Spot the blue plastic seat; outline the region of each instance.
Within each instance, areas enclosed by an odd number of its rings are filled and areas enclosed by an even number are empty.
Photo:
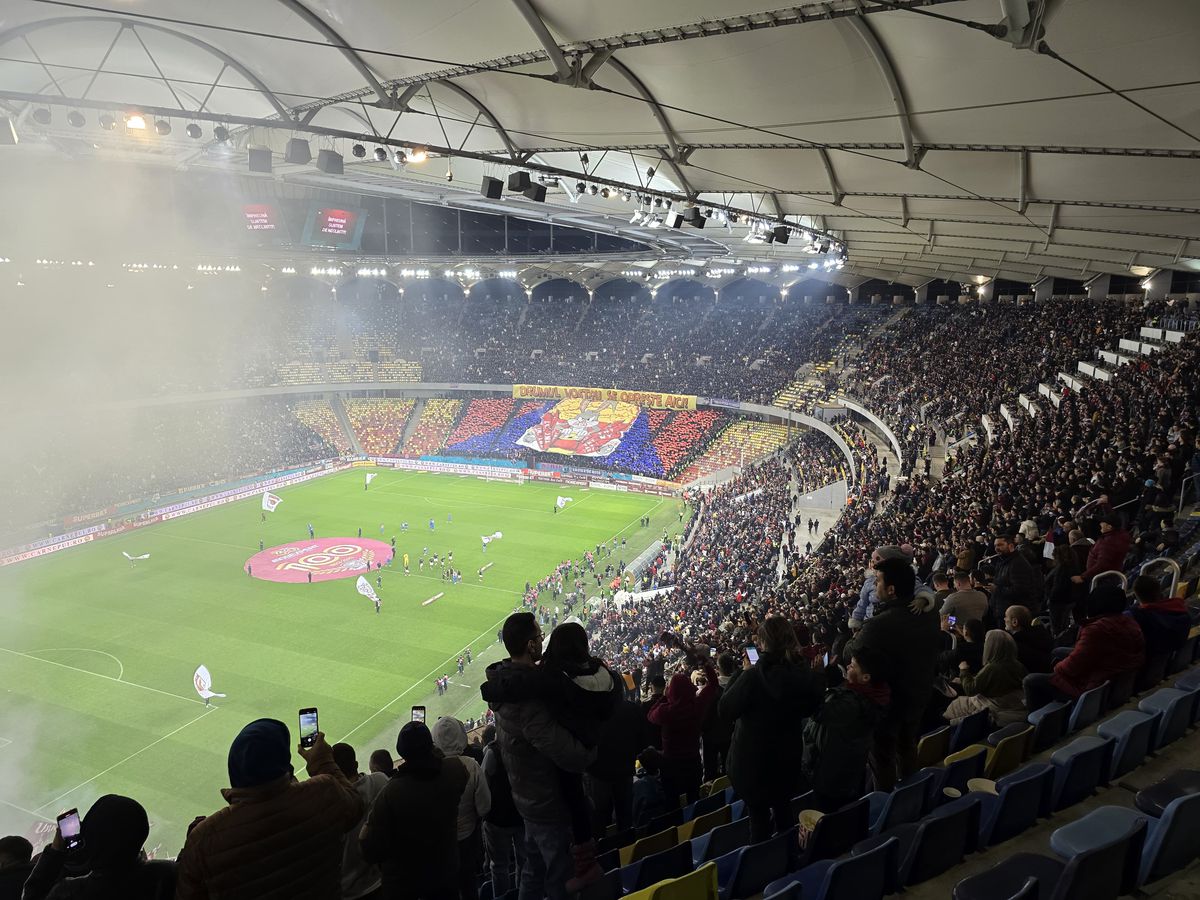
[[[1068,724],[1068,733],[1072,734],[1089,726],[1099,719],[1106,709],[1107,699],[1112,682],[1106,681],[1095,688],[1084,692],[1076,699]]]
[[[1150,819],[1146,843],[1142,853],[1138,884],[1145,885],[1159,880],[1191,863],[1200,853],[1200,794],[1192,794],[1179,797],[1169,803],[1160,819]]]
[[[750,843],[750,818],[744,817],[718,827],[703,835],[697,836],[690,841],[692,852],[693,864],[697,866],[725,855]]]
[[[1174,654],[1168,664],[1167,669],[1168,674],[1174,674],[1190,666],[1196,660],[1197,649],[1200,644],[1200,636],[1189,637],[1182,647]]]
[[[979,794],[982,803],[980,823],[979,845],[985,847],[992,846],[1015,837],[1033,826],[1039,818],[1050,816],[1054,779],[1054,767],[1047,763],[1032,763],[996,781],[997,795]]]
[[[877,834],[898,825],[914,821],[924,813],[930,784],[934,777],[934,771],[926,770],[916,774],[903,784],[899,785],[890,793],[877,791],[867,795],[870,811],[870,833]]]
[[[1159,714],[1161,718],[1155,749],[1159,749],[1183,736],[1190,725],[1195,698],[1193,693],[1171,688],[1164,688],[1142,699],[1139,704],[1139,710],[1146,713]]]
[[[1046,749],[1058,742],[1067,734],[1067,728],[1073,705],[1063,701],[1054,701],[1028,714],[1027,721],[1035,726],[1033,741],[1033,749],[1035,753]]]
[[[991,715],[990,710],[984,709],[965,717],[953,728],[950,739],[950,754],[955,753],[972,744],[982,742],[991,729]]]
[[[972,779],[983,777],[987,758],[987,746],[982,744],[975,744],[974,752],[968,753],[969,747],[963,749],[964,756],[941,767],[932,767],[927,770],[933,774],[928,790],[925,811],[932,810],[946,801],[943,791],[948,788],[954,789],[961,795],[967,792],[967,782]]]
[[[860,843],[851,851],[855,855],[868,852],[894,836],[899,842],[895,866],[889,885],[889,893],[930,880],[960,863],[965,855],[975,851],[977,844],[981,803],[978,795],[969,795],[951,801],[937,809],[919,822],[902,825]]]
[[[1171,802],[1180,797],[1200,793],[1200,771],[1184,769],[1173,773],[1165,778],[1137,792],[1134,799],[1135,807],[1153,817],[1161,817]]]
[[[1023,732],[1027,726],[1027,723],[1015,722],[998,729],[988,734],[984,742],[987,746],[996,747],[1001,741]]]
[[[748,816],[748,812],[746,809],[746,805],[744,800],[739,799],[731,802],[731,818],[735,821],[747,816]]]
[[[683,813],[683,822],[690,821],[701,816],[715,811],[725,805],[725,792],[719,792],[700,799],[686,808]]]
[[[620,868],[615,868],[606,872],[601,879],[586,886],[577,895],[576,900],[617,900],[622,896]],[[514,900],[518,896],[519,888],[515,888],[499,900]]]
[[[1033,877],[1038,881],[1040,900],[1116,900],[1123,893],[1130,891],[1138,873],[1138,862],[1146,832],[1145,818],[1138,817],[1126,830],[1112,836],[1105,842],[1073,856],[1067,861],[1032,853],[1015,854],[984,872],[960,881],[953,889],[953,900],[1009,900],[1027,888],[1027,879]]]
[[[667,879],[679,877],[693,870],[693,864],[690,844],[685,842],[665,850],[647,856],[620,869],[622,890],[626,893],[632,893]]]
[[[1124,710],[1101,723],[1097,732],[1100,737],[1114,740],[1115,744],[1110,779],[1118,777],[1138,767],[1156,745],[1156,733],[1160,717],[1158,713],[1151,714],[1135,710]]]
[[[1200,689],[1200,667],[1190,671],[1175,681],[1174,687],[1179,690],[1192,691]]]
[[[848,852],[856,844],[869,835],[869,802],[866,796],[834,812],[823,815],[816,824],[798,861],[798,869],[824,859],[836,858]]]
[[[1054,753],[1049,760],[1055,768],[1055,779],[1052,803],[1052,810],[1057,811],[1081,801],[1091,795],[1099,785],[1108,784],[1114,741],[1099,737],[1088,736],[1078,738]]]
[[[894,871],[898,842],[897,838],[889,838],[878,846],[862,854],[849,856],[839,860],[823,860],[789,874],[767,886],[763,893],[764,900],[778,895],[793,885],[799,885],[802,900],[870,900],[883,897],[887,891],[890,881],[889,873]]]
[[[788,867],[789,846],[796,842],[796,829],[791,829],[762,842],[743,847],[716,859],[719,900],[738,900],[762,893],[767,885],[783,876]]]

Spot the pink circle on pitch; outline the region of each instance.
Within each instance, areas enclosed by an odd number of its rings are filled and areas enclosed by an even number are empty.
[[[353,538],[318,538],[276,546],[259,552],[245,562],[252,577],[275,582],[296,583],[308,582],[310,573],[313,582],[365,575],[389,559],[394,551],[389,544],[377,540]]]

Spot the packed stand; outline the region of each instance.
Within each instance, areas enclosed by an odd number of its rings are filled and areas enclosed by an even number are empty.
[[[384,398],[380,399],[347,399],[343,401],[349,422],[364,453],[375,456],[389,456],[395,454],[405,427],[414,407],[414,400]]]

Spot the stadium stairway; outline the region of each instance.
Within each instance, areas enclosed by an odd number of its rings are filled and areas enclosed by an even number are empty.
[[[363,449],[349,420],[341,396],[335,394],[330,399],[330,404],[335,416],[343,431],[346,438],[355,454],[363,454]]]
[[[397,454],[399,454],[401,449],[408,443],[421,418],[426,400],[423,398],[417,398],[407,420],[397,445]]]

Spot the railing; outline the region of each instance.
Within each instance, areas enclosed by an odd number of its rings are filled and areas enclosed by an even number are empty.
[[[1186,495],[1188,483],[1196,481],[1199,476],[1194,474],[1184,478],[1181,486],[1180,495],[1177,508],[1177,516],[1182,514],[1182,510],[1185,504],[1184,499]]]
[[[1180,565],[1177,561],[1168,557],[1159,557],[1143,563],[1139,570],[1139,574],[1147,574],[1147,570],[1154,566],[1161,565],[1167,567],[1171,575],[1171,584],[1170,589],[1167,593],[1167,597],[1173,597],[1178,586],[1182,572]]]
[[[1119,580],[1123,591],[1127,591],[1128,587],[1128,580],[1123,572],[1116,570],[1107,570],[1094,576],[1088,590],[1094,590],[1097,583],[1100,579],[1114,576]]]

